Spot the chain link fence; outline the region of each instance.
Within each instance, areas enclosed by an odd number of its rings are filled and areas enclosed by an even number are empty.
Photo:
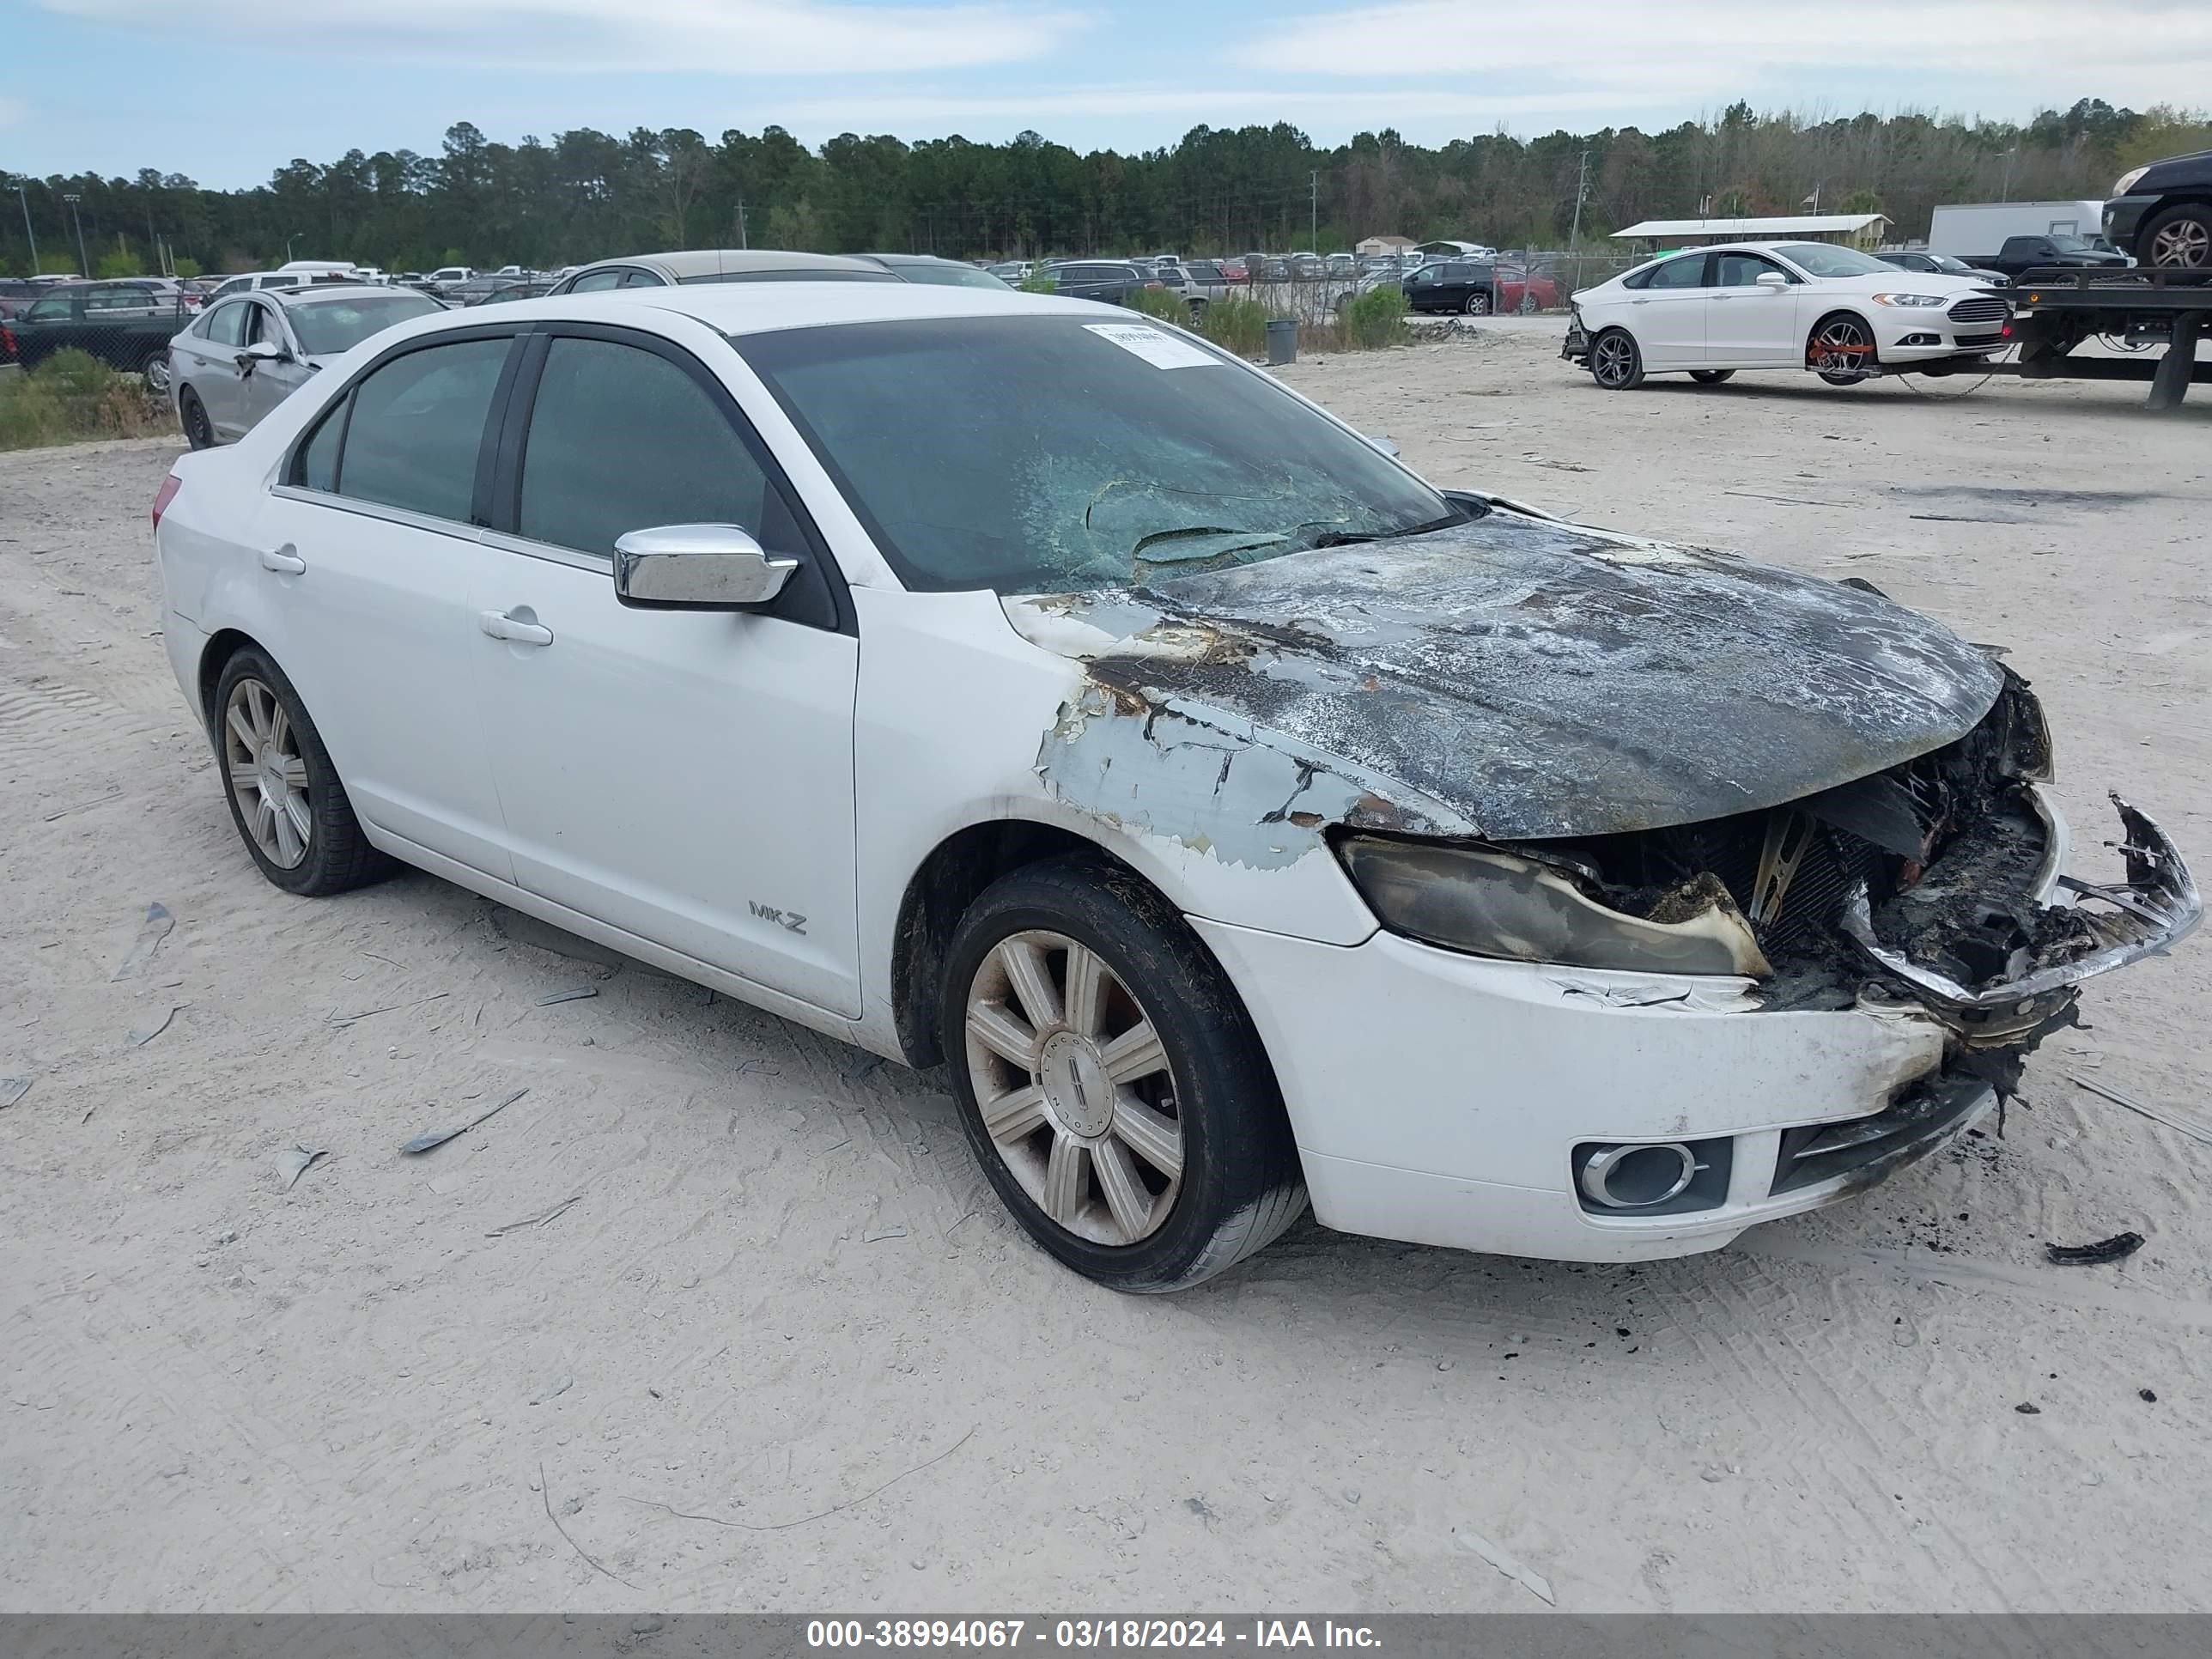
[[[1506,250],[1493,258],[1443,256],[1431,263],[1466,268],[1462,278],[1453,284],[1448,307],[1439,301],[1437,309],[1495,314],[1539,314],[1565,312],[1572,294],[1599,284],[1643,262],[1646,256],[1622,254],[1613,251],[1568,252],[1537,250]],[[1365,273],[1325,270],[1301,274],[1285,270],[1281,261],[1271,261],[1242,292],[1267,307],[1271,317],[1296,319],[1303,325],[1327,325],[1350,298],[1379,283],[1404,283],[1412,269]],[[1466,303],[1470,292],[1478,296],[1473,307]]]
[[[82,352],[111,370],[146,375],[150,383],[165,384],[169,341],[198,317],[201,295],[166,280],[151,278],[50,284],[37,291],[0,297],[0,364],[15,363],[30,371],[67,351]]]

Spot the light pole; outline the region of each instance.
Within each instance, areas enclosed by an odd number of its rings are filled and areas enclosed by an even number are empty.
[[[2005,165],[2001,191],[2001,202],[2009,202],[2009,183],[2014,160],[2019,152],[2015,146],[2004,152]]]
[[[78,193],[65,193],[63,199],[70,205],[80,254],[80,276],[90,276],[90,264],[86,253],[78,206],[82,198]]]
[[[293,246],[296,237],[305,233],[293,233],[287,235],[286,242],[286,254],[288,264],[294,258]]]
[[[30,275],[35,277],[39,273],[39,261],[34,231],[27,204],[27,197],[23,185],[19,182],[15,185],[22,207],[27,234],[30,247]]]

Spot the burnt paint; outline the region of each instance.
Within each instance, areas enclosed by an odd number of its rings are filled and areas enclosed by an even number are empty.
[[[1041,776],[1081,804],[1065,765],[1070,745],[1099,719],[1153,721],[1164,709],[1337,776],[1298,806],[1327,805],[1330,822],[1525,840],[1640,831],[1770,807],[1887,769],[1960,738],[1992,706],[2002,684],[1996,662],[1936,623],[1874,594],[1703,550],[1679,549],[1498,510],[1468,524],[1419,537],[1304,552],[1124,588],[1006,602],[1010,619],[1030,638],[1085,661],[1092,690],[1066,706],[1037,757]],[[1186,842],[1211,829],[1149,822]],[[1121,803],[1144,794],[1142,779],[1123,775]]]

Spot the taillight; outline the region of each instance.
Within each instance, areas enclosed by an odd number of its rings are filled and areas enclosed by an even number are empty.
[[[10,359],[16,356],[18,349],[16,341],[10,329],[3,324],[0,324],[0,354]]]
[[[1144,285],[1147,289],[1155,290],[1163,289],[1164,285],[1160,281],[1149,281]]]
[[[163,514],[180,489],[182,479],[173,471],[162,482],[153,501],[151,514],[153,525],[157,529]]]

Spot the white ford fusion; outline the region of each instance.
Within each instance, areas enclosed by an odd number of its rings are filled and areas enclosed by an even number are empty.
[[[1686,372],[1702,384],[1723,383],[1740,369],[1808,368],[1831,385],[1850,386],[1887,370],[1941,374],[1974,366],[2009,343],[2009,306],[1978,280],[1933,272],[1907,272],[1847,246],[1787,241],[1733,244],[1686,251],[1654,260],[1572,296],[1571,324],[1562,356],[1585,363],[1601,387],[1633,389],[1650,374]]]
[[[2191,878],[2158,827],[2122,803],[2124,872],[2101,884],[2072,878],[2036,701],[1996,657],[1867,590],[1559,522],[1485,495],[1437,490],[1273,380],[1180,332],[1084,302],[937,286],[792,284],[558,297],[402,325],[339,358],[231,447],[183,456],[155,503],[169,654],[211,738],[246,852],[284,890],[330,895],[404,862],[886,1057],[945,1068],[977,1156],[1011,1212],[1062,1262],[1127,1291],[1188,1285],[1260,1249],[1310,1202],[1330,1227],[1487,1251],[1607,1261],[1694,1252],[1869,1185],[1954,1136],[2015,1085],[2026,1053],[2073,1012],[2079,981],[2174,941],[2198,920]]]

